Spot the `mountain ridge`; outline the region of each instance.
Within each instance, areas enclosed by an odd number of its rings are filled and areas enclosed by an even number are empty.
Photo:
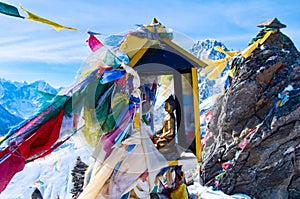
[[[20,82],[7,80],[3,78],[0,78],[0,126],[1,130],[0,135],[4,135],[8,132],[10,128],[18,124],[23,120],[28,118],[33,115],[39,108],[43,100],[47,100],[43,94],[44,91],[46,93],[57,94],[62,88],[56,89],[47,83],[43,80],[39,80],[31,83],[24,82]]]
[[[204,60],[210,59],[211,60],[215,60],[225,58],[225,55],[222,53],[214,49],[215,46],[219,46],[226,51],[229,51],[229,49],[221,42],[215,39],[209,38],[211,39],[206,39],[197,41],[189,50],[189,52],[199,59]]]
[[[0,136],[2,136],[6,134],[12,126],[16,125],[23,120],[23,119],[12,114],[8,111],[1,105],[0,106],[0,116],[1,114],[0,123],[0,127],[1,131],[0,132]]]
[[[0,78],[0,103],[7,111],[16,116],[21,118],[26,119],[34,114],[35,110],[37,110],[40,103],[43,99],[43,95],[42,92],[48,93],[56,95],[62,88],[56,89],[47,83],[43,80],[39,80],[31,83],[23,82],[14,82]]]

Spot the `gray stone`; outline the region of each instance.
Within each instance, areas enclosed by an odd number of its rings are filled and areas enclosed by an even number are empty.
[[[202,183],[209,186],[214,185],[214,179],[222,169],[222,164],[234,158],[237,152],[241,150],[238,144],[259,124],[261,124],[257,131],[253,133],[249,142],[239,156],[234,167],[226,170],[226,174],[221,180],[218,188],[228,194],[243,193],[255,198],[299,198],[300,194],[300,105],[300,65],[299,63],[300,55],[298,51],[291,40],[281,32],[276,32],[269,37],[263,45],[265,47],[255,49],[249,57],[239,66],[230,86],[225,93],[214,106],[213,111],[213,118],[209,126],[211,135],[208,139],[203,151],[203,163],[201,167],[200,176]],[[278,105],[272,110],[280,92],[291,85],[294,89],[285,93],[288,99],[282,106]]]

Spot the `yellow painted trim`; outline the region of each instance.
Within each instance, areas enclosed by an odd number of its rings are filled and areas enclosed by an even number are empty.
[[[201,67],[206,67],[207,65],[206,63],[200,60],[194,56],[190,53],[185,50],[176,44],[170,41],[169,39],[163,38],[164,39],[160,39],[168,45],[176,50],[187,58],[198,64]]]
[[[198,75],[197,70],[196,68],[192,68],[192,83],[193,91],[194,111],[195,129],[195,139],[196,151],[196,155],[198,162],[201,162],[202,160],[202,149],[200,135],[200,116],[199,101],[198,82]]]
[[[206,63],[200,60],[176,44],[170,41],[169,39],[164,38],[160,40],[162,41],[180,53],[184,56],[197,64],[201,67],[206,67],[207,65]],[[148,44],[148,41],[132,58],[130,61],[129,65],[132,67],[134,67],[138,61],[139,61],[149,48],[151,45]]]
[[[129,66],[134,67],[138,61],[139,61],[149,48],[145,46],[139,50],[132,58],[130,61]]]
[[[173,161],[168,161],[169,166],[177,166],[178,164],[178,160],[171,160]]]

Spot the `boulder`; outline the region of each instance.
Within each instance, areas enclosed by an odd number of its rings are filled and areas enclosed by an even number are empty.
[[[200,172],[201,181],[204,185],[213,186],[228,194],[243,193],[255,198],[300,198],[300,81],[300,55],[290,38],[278,30],[274,33],[261,45],[254,50],[250,56],[237,66],[235,75],[229,87],[214,105],[212,119],[209,125],[210,134],[203,149],[203,162]]]

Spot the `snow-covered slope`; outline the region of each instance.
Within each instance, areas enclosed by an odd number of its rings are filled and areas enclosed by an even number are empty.
[[[24,170],[16,174],[10,182],[6,189],[0,194],[0,199],[27,199],[31,198],[31,195],[35,188],[38,188],[42,194],[44,199],[56,199],[58,195],[60,199],[67,199],[72,197],[70,190],[73,188],[71,172],[74,167],[77,157],[80,156],[83,162],[89,163],[90,152],[84,148],[80,147],[76,147],[72,141],[68,141],[57,150],[53,152],[49,155],[45,157],[26,164]]]
[[[10,127],[16,125],[23,120],[21,119],[23,118],[18,117],[14,115],[13,115],[7,111],[4,107],[0,105],[0,136],[5,135],[8,131]]]

